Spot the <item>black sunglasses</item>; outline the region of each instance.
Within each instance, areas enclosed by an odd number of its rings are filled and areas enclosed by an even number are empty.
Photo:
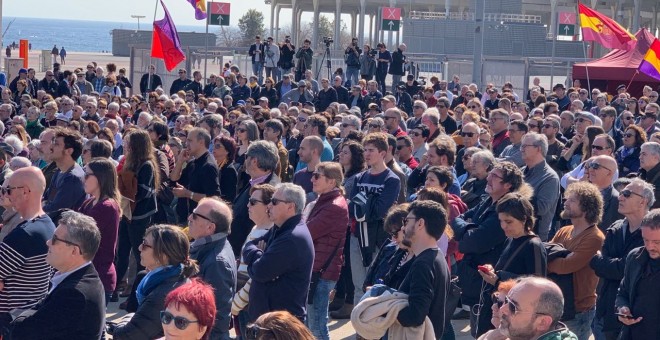
[[[549,124],[545,124],[541,127],[548,129],[546,128],[553,128],[553,125]]]
[[[634,192],[628,189],[625,189],[620,192],[621,196],[622,195],[626,198],[630,198],[632,194],[640,197],[642,198],[646,198],[644,196]]]
[[[326,175],[316,172],[315,171],[312,175],[315,180],[318,180],[321,176],[325,176]]]
[[[0,193],[1,191],[2,195],[11,195],[12,191],[12,190],[16,189],[27,188],[24,186],[12,187],[8,186],[6,187],[1,187],[0,189]],[[29,193],[29,190],[28,191]]]
[[[252,207],[253,206],[257,205],[257,203],[261,203],[265,205],[269,203],[269,202],[256,199],[257,198],[251,198],[249,199],[249,203]]]
[[[632,133],[625,133],[624,136],[626,138],[633,138],[635,135]]]
[[[53,235],[51,239],[51,244],[53,245],[57,243],[58,241],[64,243],[68,245],[75,246],[79,248],[80,248],[80,245],[75,243],[58,237],[54,234]]]
[[[271,202],[274,206],[279,204],[282,203],[293,203],[289,201],[288,201],[275,198],[273,198],[272,197]]]
[[[212,223],[214,223],[211,219],[198,213],[194,211],[193,210],[191,214],[192,214],[194,219],[201,218],[208,221]]]
[[[421,133],[417,132],[411,132],[410,134],[415,136],[417,137],[422,135]]]
[[[160,311],[160,317],[161,323],[165,325],[169,325],[173,321],[176,328],[180,330],[184,330],[192,323],[198,323],[198,320],[189,320],[186,318],[179,316],[173,316],[170,312],[164,311]]]
[[[611,172],[612,170],[600,164],[595,162],[591,162],[589,165],[589,168],[596,170],[603,168]]]
[[[591,148],[599,151],[602,151],[606,149],[609,149],[609,147],[600,146],[596,145],[592,145]]]
[[[263,118],[259,118],[254,120],[256,121],[254,122],[258,123],[262,123],[266,120]]]
[[[504,304],[506,302],[499,299],[499,294],[495,293],[491,296],[493,304],[493,305],[497,305],[498,309],[502,307]]]
[[[627,121],[629,120],[633,120],[633,117],[632,116],[629,116],[622,118]]]
[[[466,137],[466,136],[471,138],[476,134],[473,132],[461,132],[460,135],[462,137]]]

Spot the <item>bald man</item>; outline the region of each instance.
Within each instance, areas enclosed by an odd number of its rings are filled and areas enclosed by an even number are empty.
[[[517,339],[540,339],[542,334],[544,339],[578,339],[560,320],[563,313],[564,300],[561,289],[553,282],[544,278],[528,277],[520,280],[509,292],[507,296],[507,302],[500,308],[501,318],[499,329],[504,338]]]
[[[478,147],[482,149],[484,148],[479,144],[480,129],[476,123],[470,122],[462,126],[460,134],[462,138],[463,143],[464,147],[459,150],[456,157],[456,163],[455,167],[457,176],[463,175],[466,171],[464,167],[463,161],[463,157],[466,149],[470,147]]]
[[[617,163],[615,159],[610,156],[602,155],[590,158],[587,176],[588,181],[597,186],[603,196],[604,206],[602,220],[598,226],[604,232],[616,221],[624,217],[618,211],[618,202],[619,192],[612,186],[617,167]]]
[[[203,198],[188,217],[190,236],[195,240],[191,245],[191,257],[199,263],[200,269],[200,277],[214,287],[217,313],[216,318],[211,334],[211,339],[229,339],[230,315],[232,299],[234,295],[237,270],[234,253],[230,244],[227,239],[232,221],[232,210],[216,196],[211,198]]]
[[[35,167],[29,167],[16,170],[10,178],[6,180],[1,190],[18,214],[24,218],[25,222],[19,225],[7,235],[0,245],[0,327],[6,326],[12,320],[8,313],[15,308],[31,308],[47,293],[51,270],[50,266],[46,262],[47,249],[46,241],[52,238],[55,228],[53,221],[44,212],[41,205],[41,198],[45,189],[46,181],[40,169]]]

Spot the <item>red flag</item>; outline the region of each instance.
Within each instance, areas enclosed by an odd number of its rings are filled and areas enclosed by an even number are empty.
[[[177,31],[168,11],[162,0],[160,1],[165,13],[165,18],[153,22],[153,30],[151,56],[155,58],[163,59],[167,70],[170,71],[176,67],[180,62],[186,59],[183,51],[181,47]]]
[[[615,21],[608,17],[580,3],[578,5],[580,20],[583,36],[583,40],[588,41],[597,41],[606,48],[615,49],[629,50],[633,48],[636,41],[636,37],[629,32]]]

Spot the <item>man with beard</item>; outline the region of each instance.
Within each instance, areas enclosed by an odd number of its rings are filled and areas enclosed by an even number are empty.
[[[500,308],[500,332],[505,338],[513,340],[527,340],[578,339],[564,324],[559,321],[563,313],[564,300],[561,289],[553,282],[544,278],[528,277],[520,280],[509,292],[505,299],[505,303]]]

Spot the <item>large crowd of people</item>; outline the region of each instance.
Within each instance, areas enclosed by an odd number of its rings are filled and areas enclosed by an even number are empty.
[[[288,38],[280,44],[258,38],[250,50],[252,68],[246,71],[230,65],[205,81],[197,70],[190,80],[184,68],[168,90],[152,65],[134,90],[124,71],[112,64],[62,70],[58,64],[39,81],[33,69],[23,70],[3,88],[0,106],[0,333],[7,339],[128,339],[228,339],[234,334],[241,339],[329,339],[328,319],[350,319],[359,338],[456,339],[452,319],[469,319],[472,336],[480,339],[630,339],[660,339],[660,209],[660,133],[658,93],[647,85],[638,99],[622,84],[613,94],[582,87],[577,80],[568,89],[561,83],[546,91],[537,78],[525,93],[516,93],[512,83],[487,85],[483,94],[476,84],[462,84],[457,75],[450,82],[432,76],[429,83],[406,74],[405,44],[390,53],[384,44],[359,47],[355,38],[346,50],[346,72],[338,68],[333,77],[314,79],[309,40],[298,50]],[[128,313],[119,320],[105,320],[106,305],[116,303]],[[385,84],[388,73],[394,81],[390,89]]]

